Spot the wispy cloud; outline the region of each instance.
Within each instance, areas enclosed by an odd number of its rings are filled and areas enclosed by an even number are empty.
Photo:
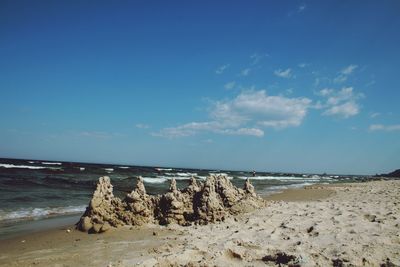
[[[311,64],[305,63],[301,63],[297,65],[299,66],[297,67],[303,68],[307,67]]]
[[[146,124],[139,123],[135,125],[136,127],[137,128],[142,129],[146,129],[150,128],[150,126]]]
[[[260,129],[256,128],[241,128],[237,129],[225,129],[220,132],[219,133],[227,135],[243,135],[259,137],[263,137],[264,135],[264,131]]]
[[[356,102],[352,101],[351,101],[338,105],[336,105],[332,106],[326,110],[323,114],[324,115],[336,115],[341,116],[345,118],[349,118],[349,117],[357,115],[359,112],[359,106]]]
[[[222,74],[230,65],[228,64],[224,64],[226,65],[223,65],[217,68],[215,72],[217,74]]]
[[[400,131],[400,124],[392,125],[374,124],[373,124],[369,126],[369,130],[372,131]]]
[[[152,134],[155,136],[160,136],[169,138],[191,136],[203,132],[209,132],[226,135],[243,135],[260,137],[264,136],[264,130],[261,128],[271,128],[280,129],[300,126],[312,101],[307,98],[291,98],[279,95],[275,96],[267,95],[265,90],[256,91],[252,90],[243,92],[238,95],[233,99],[220,101],[213,103],[209,115],[212,120],[203,122],[192,122],[174,127],[165,128],[158,132]]]
[[[326,99],[325,104],[321,104],[318,108],[326,109],[324,110],[323,115],[331,116],[335,116],[335,115],[340,117],[347,118],[357,115],[359,113],[360,107],[357,100],[365,96],[361,93],[355,93],[353,87],[345,87],[340,90],[336,90],[328,88],[325,88],[316,93],[320,96]]]
[[[358,65],[352,65],[354,64],[350,65],[346,67],[341,70],[341,74],[345,75],[349,75],[349,74],[353,73],[353,72],[357,67],[358,69]]]
[[[381,115],[381,113],[377,112],[372,113],[370,114],[370,118],[375,118]]]
[[[300,4],[299,7],[298,5],[296,9],[289,11],[287,15],[289,16],[287,17],[290,17],[296,14],[304,12],[307,8],[307,7],[305,3]]]
[[[122,134],[118,133],[107,132],[99,131],[83,131],[81,132],[77,132],[76,135],[82,137],[94,138],[99,139],[108,139],[114,137],[122,136]]]
[[[235,81],[231,81],[231,82],[226,83],[224,86],[225,89],[229,90],[234,88],[236,84],[236,82]]]
[[[268,56],[268,54],[262,54],[254,53],[254,54],[250,56],[251,61],[251,65],[256,65],[264,58]]]
[[[250,74],[251,70],[250,68],[246,68],[244,69],[240,72],[240,76],[248,76]]]
[[[304,3],[300,5],[297,10],[298,12],[299,13],[300,13],[306,10],[306,4]]]
[[[292,72],[290,68],[289,68],[285,70],[283,70],[279,69],[274,71],[274,74],[279,77],[284,78],[291,78],[292,76]]]
[[[356,65],[352,64],[348,66],[343,68],[339,73],[337,77],[334,78],[334,83],[342,83],[346,81],[347,81],[349,75],[353,73],[358,67],[358,65]]]
[[[327,96],[332,95],[334,91],[334,89],[326,88],[323,89],[316,93],[318,94],[316,95],[325,96],[323,97]]]
[[[176,138],[183,137],[192,136],[201,132],[210,132],[218,134],[227,135],[235,135],[254,136],[261,137],[265,134],[262,130],[255,128],[230,128],[229,125],[221,121],[211,121],[207,122],[192,122],[175,127],[171,127],[165,128],[158,132],[151,134],[155,136],[170,138]]]

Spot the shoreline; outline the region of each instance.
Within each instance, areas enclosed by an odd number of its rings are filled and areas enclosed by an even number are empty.
[[[50,232],[53,230],[59,230],[74,229],[82,214],[83,213],[77,213],[75,214],[71,214],[31,220],[9,221],[4,223],[0,223],[3,231],[0,235],[0,241],[16,238],[23,238],[24,236],[28,236],[35,233],[45,233]],[[275,192],[274,193],[260,196],[267,201],[310,201],[327,198],[334,192],[332,190],[322,189],[322,188],[310,190],[305,190],[310,185],[306,185],[299,188],[290,188]],[[307,194],[312,191],[313,195]]]
[[[144,266],[162,266],[192,263],[197,267],[201,263],[218,266],[233,265],[242,265],[265,266],[265,259],[273,260],[280,253],[302,260],[300,265],[331,264],[333,259],[343,263],[347,261],[355,265],[372,266],[382,264],[387,258],[395,264],[400,264],[395,260],[400,258],[400,238],[398,234],[400,219],[399,209],[400,203],[400,180],[394,181],[373,181],[365,183],[314,185],[296,189],[287,189],[282,192],[265,197],[267,201],[266,207],[251,213],[243,214],[220,223],[186,227],[175,225],[164,226],[150,225],[143,227],[122,227],[103,234],[88,234],[75,230],[73,223],[45,230],[0,240],[0,266],[53,266],[58,263],[64,266],[81,266],[94,265],[129,266],[137,264]]]

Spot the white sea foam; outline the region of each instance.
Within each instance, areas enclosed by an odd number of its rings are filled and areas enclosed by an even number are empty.
[[[41,164],[48,165],[62,165],[62,163],[56,162],[41,162]]]
[[[179,172],[175,173],[167,172],[169,173],[165,173],[165,175],[171,176],[188,177],[197,176],[197,173],[183,172]]]
[[[171,180],[173,178],[176,180],[189,180],[191,179],[191,175],[190,177],[186,176],[173,176],[175,177],[170,176],[168,177],[160,176],[158,177],[167,178],[169,180]]]
[[[142,177],[143,181],[147,183],[156,184],[160,184],[165,182],[169,179],[162,177],[153,178],[151,177]]]
[[[245,179],[244,180],[248,178],[251,180],[271,180],[290,181],[312,181],[319,180],[319,178],[308,178],[300,177],[282,176],[254,176],[256,177],[248,176],[240,176],[237,178],[241,179]]]
[[[11,168],[28,169],[59,169],[61,168],[50,167],[36,166],[22,165],[6,164],[0,164],[0,167],[7,168]]]
[[[264,191],[260,194],[266,195],[270,195],[270,194],[282,192],[283,190],[287,189],[302,188],[302,187],[314,184],[314,183],[305,182],[303,183],[299,183],[287,185],[281,185],[271,186],[263,190]]]
[[[197,173],[192,173],[186,172],[188,173],[176,173],[177,176],[184,177],[188,177],[197,176]]]
[[[118,168],[122,169],[129,169],[131,167],[124,166],[122,166]]]
[[[112,172],[115,170],[112,168],[107,168],[103,169],[106,170],[108,172]]]
[[[84,171],[86,169],[83,167],[78,168],[81,170],[79,171]]]
[[[41,208],[31,208],[19,209],[14,211],[10,211],[0,210],[0,221],[17,220],[29,220],[53,216],[71,214],[80,213],[85,210],[86,206],[69,206],[65,207],[57,207],[49,208],[51,207]]]

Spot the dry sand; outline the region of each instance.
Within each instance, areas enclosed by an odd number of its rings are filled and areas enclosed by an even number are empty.
[[[267,198],[268,202],[266,207],[255,212],[241,215],[235,218],[231,218],[222,223],[188,227],[173,225],[166,227],[153,225],[142,228],[123,228],[100,234],[88,234],[73,230],[68,233],[66,228],[37,233],[0,241],[0,266],[130,266],[134,265],[147,266],[175,266],[179,265],[200,266],[272,266],[290,263],[302,266],[381,266],[400,266],[400,181],[373,181],[375,182],[320,186],[311,186],[304,189],[290,190]]]

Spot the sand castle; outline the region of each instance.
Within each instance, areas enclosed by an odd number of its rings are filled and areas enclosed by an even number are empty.
[[[224,221],[226,217],[240,213],[250,211],[263,206],[264,202],[256,193],[248,178],[246,181],[243,189],[237,188],[230,182],[226,176],[220,175],[211,175],[203,182],[199,182],[191,178],[189,186],[182,190],[177,189],[175,178],[171,180],[170,188],[167,193],[160,195],[148,195],[145,188],[142,177],[138,177],[136,188],[122,200],[113,195],[113,187],[108,176],[100,177],[97,186],[89,205],[77,224],[77,228],[82,231],[96,233],[102,233],[112,228],[127,225],[142,225],[150,223],[165,225],[173,223],[181,225],[204,224],[211,222]]]

